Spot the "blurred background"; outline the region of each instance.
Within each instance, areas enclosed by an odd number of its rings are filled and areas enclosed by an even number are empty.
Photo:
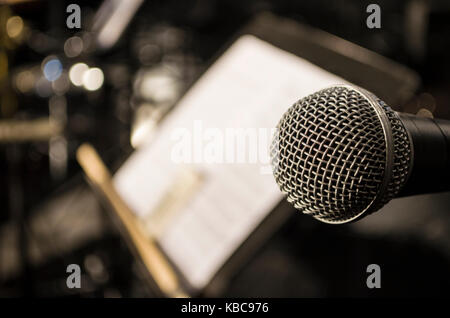
[[[443,0],[375,1],[382,9],[382,29],[365,28],[367,1],[215,0],[157,1],[128,1],[120,13],[114,11],[119,1],[76,1],[81,8],[81,29],[68,29],[66,7],[74,1],[0,1],[0,144],[0,296],[70,297],[147,297],[153,295],[147,286],[132,254],[85,180],[75,157],[75,151],[82,142],[90,142],[113,171],[147,138],[165,115],[171,111],[183,94],[241,29],[260,13],[269,12],[328,32],[387,57],[416,71],[420,75],[421,84],[415,95],[396,107],[405,111],[450,119],[450,2]],[[288,297],[449,295],[450,279],[450,194],[395,200],[387,209],[403,211],[388,217],[389,211],[354,224],[336,227],[323,224],[296,212],[257,253],[233,274],[221,296],[283,296]],[[381,264],[383,276],[382,289],[370,290],[365,286],[366,266],[371,263]],[[66,265],[73,263],[82,266],[82,289],[66,289]]]

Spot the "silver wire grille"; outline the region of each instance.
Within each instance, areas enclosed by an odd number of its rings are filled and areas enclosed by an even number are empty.
[[[287,200],[304,213],[309,214],[320,220],[330,223],[342,223],[353,219],[361,214],[374,212],[397,194],[406,181],[411,163],[411,149],[408,135],[399,118],[385,103],[373,96],[378,105],[374,105],[369,99],[357,90],[347,86],[335,86],[310,95],[298,101],[283,115],[279,123],[270,150],[274,176],[282,192],[287,195]],[[392,133],[394,154],[392,165],[392,175],[384,192],[380,193],[385,174],[387,148],[383,125],[374,107],[380,107],[386,113]]]

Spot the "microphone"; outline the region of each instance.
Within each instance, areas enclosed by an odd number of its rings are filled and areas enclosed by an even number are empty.
[[[304,213],[326,223],[339,224],[355,221],[378,210],[395,197],[450,190],[450,121],[421,117],[395,112],[388,105],[371,93],[359,87],[348,85],[337,85],[319,91],[301,99],[288,109],[279,122],[269,150],[274,177],[281,191],[287,196],[287,200]]]

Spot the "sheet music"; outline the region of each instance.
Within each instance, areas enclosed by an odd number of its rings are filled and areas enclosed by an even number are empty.
[[[174,131],[184,128],[194,136],[200,125],[202,129],[214,128],[223,131],[234,128],[274,128],[285,110],[300,98],[322,88],[346,81],[294,55],[273,46],[253,36],[245,35],[236,41],[197,82],[182,99],[161,125],[152,141],[138,149],[117,172],[114,178],[115,185],[119,193],[140,218],[147,218],[178,179],[179,173],[187,168],[202,175],[202,183],[159,234],[156,240],[194,288],[202,289],[226,261],[283,197],[271,174],[264,173],[267,163],[206,163],[201,160],[191,163],[175,163],[173,159]]]

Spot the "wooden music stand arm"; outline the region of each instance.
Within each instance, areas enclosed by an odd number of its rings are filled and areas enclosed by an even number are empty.
[[[102,195],[111,206],[113,211],[121,222],[126,233],[136,251],[150,275],[160,290],[168,297],[188,297],[181,287],[180,282],[172,266],[153,240],[149,236],[144,234],[135,217],[132,211],[116,191],[113,184],[111,175],[96,151],[90,144],[82,144],[77,151],[77,160],[89,181]]]

